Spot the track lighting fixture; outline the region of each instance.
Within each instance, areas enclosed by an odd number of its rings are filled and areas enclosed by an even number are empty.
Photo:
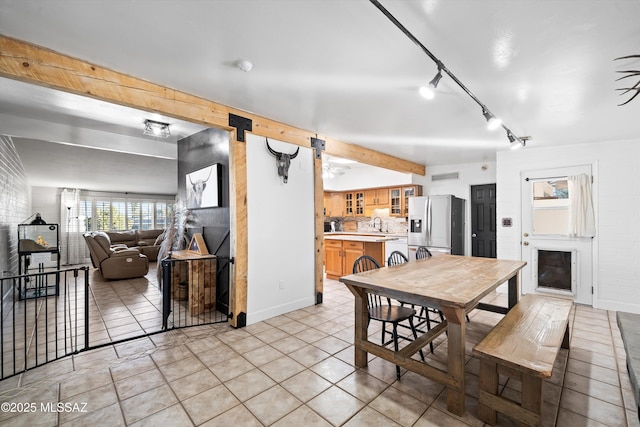
[[[512,150],[516,150],[525,147],[526,143],[526,140],[530,139],[530,137],[524,137],[520,138],[515,136],[510,132],[512,131],[507,130],[507,137],[510,143],[511,143],[511,147],[510,147]]]
[[[518,140],[514,143],[512,143],[510,149],[513,150],[518,150],[525,147],[526,143],[525,142],[521,140]]]
[[[419,91],[422,96],[427,99],[433,99],[435,96],[435,90],[438,84],[442,77],[441,67],[438,67],[438,72],[425,88],[425,86],[421,87]]]
[[[495,117],[494,115],[484,108],[483,109],[483,115],[487,121],[487,129],[490,130],[495,130],[499,127],[501,126],[502,122],[499,118]]]
[[[438,72],[430,82],[429,84],[433,89],[437,88],[437,86],[442,77],[442,71],[441,67],[438,67]]]
[[[427,87],[420,87],[420,94],[428,99],[432,99],[434,95],[433,89],[435,88],[442,77],[442,72],[446,73],[454,82],[478,104],[482,109],[483,114],[488,123],[488,129],[493,130],[502,127],[506,131],[510,142],[512,142],[512,148],[520,148],[525,146],[527,141],[531,137],[518,137],[513,134],[510,129],[503,124],[501,120],[494,116],[480,100],[431,52],[405,27],[385,8],[381,4],[378,0],[370,0],[371,3],[378,9],[399,29],[433,61],[438,67],[438,72]]]

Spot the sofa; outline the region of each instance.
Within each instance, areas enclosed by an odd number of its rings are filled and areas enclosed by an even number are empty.
[[[153,262],[157,261],[158,252],[160,248],[161,240],[161,236],[165,230],[161,229],[154,229],[152,230],[137,230],[115,231],[107,231],[106,234],[108,235],[112,245],[124,245],[128,248],[138,249],[140,253],[146,255],[149,261]]]
[[[149,259],[136,248],[130,248],[123,244],[112,244],[108,234],[104,232],[92,232],[84,234],[85,240],[89,249],[93,266],[99,270],[104,279],[114,280],[134,278],[145,276],[149,270]]]

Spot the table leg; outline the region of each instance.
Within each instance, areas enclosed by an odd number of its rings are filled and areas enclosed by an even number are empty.
[[[498,385],[499,375],[497,369],[497,364],[495,361],[487,359],[481,359],[480,363],[479,380],[480,384],[479,386],[480,392],[478,408],[478,418],[487,424],[494,425],[497,423],[497,411],[494,409],[483,401],[483,397],[487,394],[491,396],[498,396]]]
[[[365,291],[361,288],[348,285],[347,286],[354,296],[355,329],[354,362],[357,367],[363,368],[367,366],[368,353],[360,348],[358,345],[358,341],[366,341],[368,338],[367,334],[368,328],[368,319],[367,296]]]
[[[465,412],[464,377],[465,355],[465,311],[461,308],[445,307],[441,307],[441,311],[444,313],[447,323],[448,345],[448,374],[459,380],[460,388],[456,389],[449,387],[447,398],[447,409],[454,414],[462,416]]]
[[[518,302],[519,297],[520,293],[520,272],[518,272],[508,280],[508,307],[509,309],[515,306]]]

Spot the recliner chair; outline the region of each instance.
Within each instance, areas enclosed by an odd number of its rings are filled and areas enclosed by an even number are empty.
[[[149,262],[147,256],[140,253],[139,249],[128,248],[124,245],[112,245],[108,235],[104,232],[93,232],[84,234],[84,237],[89,249],[93,266],[98,269],[104,278],[114,280],[141,277],[147,274],[149,269]]]

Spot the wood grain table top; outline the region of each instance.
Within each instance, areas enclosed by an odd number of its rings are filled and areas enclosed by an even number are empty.
[[[341,277],[339,280],[345,284],[366,289],[371,292],[383,294],[409,303],[439,307],[448,306],[470,309],[495,288],[515,275],[527,264],[523,261],[501,260],[497,259],[449,255],[437,255],[429,258]]]

